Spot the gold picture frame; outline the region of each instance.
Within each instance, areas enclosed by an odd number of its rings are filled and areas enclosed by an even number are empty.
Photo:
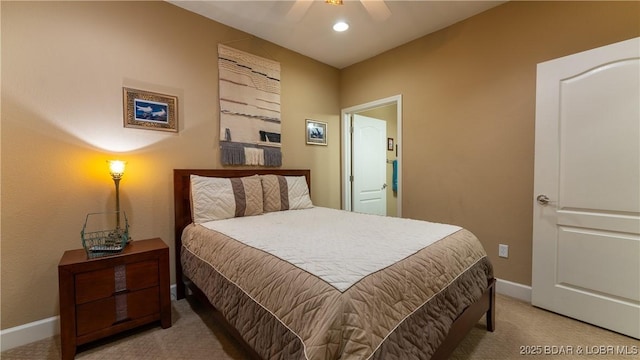
[[[174,132],[178,132],[178,111],[177,113],[178,99],[176,96],[168,95],[147,91],[123,87],[124,117],[124,127],[165,131]]]

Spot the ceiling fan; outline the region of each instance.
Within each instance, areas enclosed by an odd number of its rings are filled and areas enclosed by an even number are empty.
[[[360,2],[373,19],[377,21],[385,21],[391,14],[391,12],[383,0],[360,0]],[[296,22],[300,20],[305,14],[314,1],[315,0],[296,0],[292,7],[290,9],[286,16],[292,21]],[[343,5],[343,0],[323,0],[327,4],[340,6]]]

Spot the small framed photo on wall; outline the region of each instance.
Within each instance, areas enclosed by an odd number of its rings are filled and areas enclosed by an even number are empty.
[[[124,87],[123,90],[124,112],[124,125],[125,127],[177,132],[178,130],[177,105],[178,101],[176,96],[167,95],[146,91],[133,89]]]
[[[306,121],[306,144],[321,145],[327,145],[327,123],[308,119]]]
[[[387,150],[389,151],[393,151],[394,149],[394,139],[392,138],[388,138],[387,141]]]

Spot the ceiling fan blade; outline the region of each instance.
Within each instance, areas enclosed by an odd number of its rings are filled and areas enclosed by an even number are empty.
[[[303,17],[313,2],[313,0],[296,0],[286,15],[287,20],[293,22],[299,22]]]
[[[383,21],[387,19],[391,14],[391,12],[383,0],[360,0],[362,4],[375,21]]]

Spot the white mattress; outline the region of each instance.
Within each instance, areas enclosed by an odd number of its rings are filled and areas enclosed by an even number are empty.
[[[364,277],[407,257],[435,242],[460,230],[458,226],[406,219],[354,213],[340,210],[318,207],[307,209],[272,212],[256,216],[241,217],[202,223],[205,227],[223,233],[236,240],[269,253],[289,262],[327,282],[340,291],[343,292]]]

